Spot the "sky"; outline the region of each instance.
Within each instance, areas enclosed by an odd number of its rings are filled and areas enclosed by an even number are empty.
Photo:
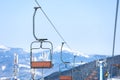
[[[39,3],[44,11],[48,16],[51,20],[59,32],[71,48],[71,49],[79,51],[86,54],[100,54],[104,55],[104,54],[108,55],[112,55],[113,35],[114,25],[115,15],[116,1],[118,0],[38,0]],[[29,50],[31,42],[35,40],[32,33],[32,20],[34,9],[37,6],[34,0],[3,0],[1,1],[0,2],[0,45],[3,45],[14,48],[22,48],[25,50]],[[54,49],[61,45],[62,40],[55,31],[54,29],[47,20],[40,10],[38,10],[36,16],[36,36],[40,38],[46,38],[53,43]],[[116,40],[115,55],[119,55],[120,53],[120,25],[120,9],[119,11],[118,18],[117,31]]]

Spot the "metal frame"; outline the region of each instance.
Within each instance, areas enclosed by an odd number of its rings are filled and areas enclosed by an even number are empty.
[[[61,49],[61,54],[60,52],[61,55],[60,56],[62,63],[60,64],[59,67],[60,76],[59,77],[60,80],[72,80],[72,70],[71,72],[71,76],[67,75],[61,75],[61,66],[63,62],[64,66],[65,64],[65,68],[69,68],[66,66],[71,63],[69,62],[67,62],[63,60],[62,55],[62,49],[65,42],[62,42]]]
[[[40,40],[42,41],[38,40],[37,41],[33,41],[31,44],[30,49],[30,56],[31,68],[51,68],[52,66],[52,59],[53,47],[52,43],[50,41]],[[33,58],[33,50],[38,50],[39,49],[48,49],[50,52],[50,61],[34,61]],[[51,46],[51,48],[43,48],[42,44],[44,43],[49,43]],[[40,45],[40,46],[35,48],[34,46],[33,48],[34,43],[39,43]]]

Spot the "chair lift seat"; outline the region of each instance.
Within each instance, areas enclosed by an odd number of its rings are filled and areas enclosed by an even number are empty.
[[[50,61],[32,61],[31,64],[31,68],[51,68],[52,66],[52,62]]]
[[[60,76],[60,80],[72,80],[72,77],[70,76]]]
[[[120,70],[120,64],[113,64],[113,66],[115,66],[119,68]]]

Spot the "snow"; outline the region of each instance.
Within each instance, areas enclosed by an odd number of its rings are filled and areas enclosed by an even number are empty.
[[[6,68],[6,66],[1,66],[2,71],[4,71]]]
[[[120,80],[120,78],[112,78],[110,79],[106,79],[109,80]]]
[[[68,48],[65,47],[64,46],[62,50],[65,51],[72,53],[73,53],[74,56],[82,56],[88,58],[90,57],[84,53],[81,52],[76,50],[72,50]],[[59,46],[52,52],[60,52],[61,50],[61,46]]]
[[[30,53],[30,49],[23,49],[24,52],[29,53]]]
[[[84,53],[83,53],[79,51],[73,51],[73,55],[86,57],[87,58],[89,58],[89,56]]]
[[[57,46],[59,47],[55,48],[53,52],[60,52],[61,51],[61,46]],[[64,47],[62,49],[64,51],[72,52],[73,51],[68,48]]]
[[[19,64],[19,67],[30,68],[30,66],[29,65]]]
[[[0,80],[9,80],[11,79],[7,77],[4,77],[0,78]]]
[[[0,49],[4,49],[2,50],[7,51],[11,49],[3,45],[0,45]]]

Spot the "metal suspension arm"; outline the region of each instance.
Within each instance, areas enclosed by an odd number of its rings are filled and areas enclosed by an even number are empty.
[[[38,40],[38,39],[35,34],[35,16],[38,8],[41,8],[39,7],[34,7],[35,11],[34,9],[33,20],[33,35],[36,40]]]
[[[71,62],[65,62],[62,57],[62,49],[65,42],[62,42],[61,49],[61,54],[60,52],[61,56],[60,54],[61,60],[65,65]]]

